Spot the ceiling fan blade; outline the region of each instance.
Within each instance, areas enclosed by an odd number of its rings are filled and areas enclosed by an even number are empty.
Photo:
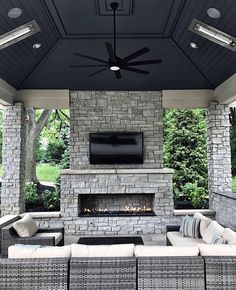
[[[125,64],[128,66],[136,66],[150,64],[155,64],[160,63],[163,61],[159,59],[156,60],[150,60],[144,61],[130,62]]]
[[[107,67],[107,65],[103,64],[105,65],[70,65],[70,68],[82,68],[97,67]]]
[[[90,77],[95,75],[108,69],[106,68],[108,67],[104,68],[95,72],[88,75]]]
[[[74,53],[75,55],[81,57],[96,61],[106,64],[110,64],[108,62],[101,59],[96,58],[94,57],[79,53]]]
[[[121,79],[121,75],[120,71],[116,71],[114,72],[115,74],[117,79]]]
[[[133,72],[143,74],[147,75],[145,74],[149,74],[149,72],[144,70],[134,68],[128,67],[123,67],[125,68],[121,68],[124,70]]]
[[[115,54],[111,43],[105,42],[106,47],[109,55],[109,57],[112,63],[116,63],[117,60]]]
[[[131,54],[124,58],[123,59],[124,62],[127,62],[131,60],[140,56],[141,55],[146,53],[150,51],[150,49],[146,47],[144,48],[139,50]]]

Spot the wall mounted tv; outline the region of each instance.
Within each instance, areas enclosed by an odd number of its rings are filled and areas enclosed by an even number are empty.
[[[143,133],[127,132],[103,132],[101,133],[90,133],[89,137],[90,151],[90,164],[143,164]]]

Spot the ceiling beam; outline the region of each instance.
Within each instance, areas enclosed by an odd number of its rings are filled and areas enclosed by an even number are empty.
[[[20,101],[24,103],[25,107],[32,107],[40,109],[65,109],[69,108],[69,90],[45,90],[41,89],[43,90],[20,90],[18,91],[16,96],[15,101]]]
[[[214,92],[215,100],[216,100],[221,104],[231,104],[231,103],[236,101],[236,73],[233,75],[216,88],[215,88]]]
[[[14,88],[1,78],[0,79],[0,105],[5,105],[3,106],[12,105],[14,100],[14,96],[15,96],[17,92]]]
[[[204,108],[208,107],[209,102],[213,100],[214,100],[213,90],[164,90],[162,91],[163,95],[163,107],[166,108],[185,109],[190,108],[188,109],[200,108]]]

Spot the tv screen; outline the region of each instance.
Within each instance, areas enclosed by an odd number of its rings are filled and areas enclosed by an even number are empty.
[[[143,133],[139,133],[131,132],[132,133],[124,132],[108,132],[104,133],[90,133],[89,137],[90,149],[90,164],[139,164],[143,163]]]

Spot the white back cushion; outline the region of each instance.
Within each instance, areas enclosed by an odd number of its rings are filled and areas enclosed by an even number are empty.
[[[99,245],[97,246],[93,245],[73,244],[71,246],[71,257],[122,257],[133,256],[134,254],[134,244],[127,244],[107,245]]]
[[[184,247],[178,246],[179,247],[171,246],[136,246],[135,249],[135,256],[137,257],[148,256],[152,257],[153,256],[198,256],[199,252],[199,251],[198,247],[194,246],[188,246]]]
[[[70,246],[65,246],[61,247],[51,246],[36,248],[26,247],[14,245],[15,246],[10,246],[8,249],[8,258],[54,258],[65,257],[70,258],[71,251]]]
[[[212,221],[211,219],[206,217],[200,213],[198,212],[196,213],[195,213],[193,217],[201,220],[200,227],[200,234],[203,238],[203,236],[207,228],[211,222]]]
[[[221,236],[223,236],[224,228],[215,221],[211,221],[210,225],[207,228],[203,236],[203,240],[207,243],[210,244],[212,240],[214,235],[217,234]]]
[[[236,232],[235,232],[232,230],[228,228],[225,228],[223,233],[223,237],[227,242],[229,244],[236,244]]]
[[[37,231],[38,229],[38,227],[35,221],[31,218],[30,214],[28,214],[23,217],[23,218],[19,220],[14,223],[13,222],[13,227],[17,233],[20,237],[29,237],[33,236]]]

